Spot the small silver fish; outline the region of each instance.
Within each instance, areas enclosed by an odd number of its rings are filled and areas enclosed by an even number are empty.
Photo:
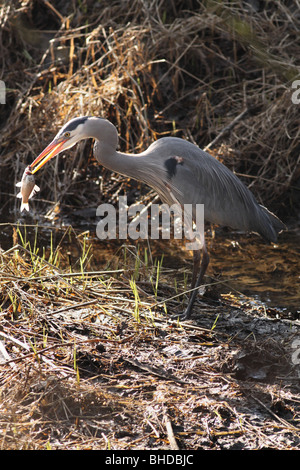
[[[29,207],[28,200],[37,193],[40,189],[36,184],[35,186],[35,180],[33,174],[31,173],[31,169],[28,165],[24,171],[21,182],[17,183],[16,186],[21,188],[19,193],[17,195],[18,198],[22,198],[21,209],[22,212],[25,208],[25,210],[29,211]]]

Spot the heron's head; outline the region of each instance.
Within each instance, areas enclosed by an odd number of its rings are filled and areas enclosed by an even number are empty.
[[[61,130],[57,134],[53,140],[41,153],[33,162],[30,166],[32,174],[40,169],[45,163],[58,154],[63,151],[70,148],[75,145],[79,141],[93,136],[93,134],[88,130],[93,127],[91,122],[99,118],[87,117],[79,117],[71,120],[63,126]]]

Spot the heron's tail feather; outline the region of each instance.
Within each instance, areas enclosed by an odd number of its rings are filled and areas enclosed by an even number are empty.
[[[263,206],[259,205],[261,212],[262,217],[260,221],[260,227],[259,232],[263,237],[272,242],[277,242],[277,236],[281,231],[286,229],[286,226],[282,223],[280,219],[267,209]]]

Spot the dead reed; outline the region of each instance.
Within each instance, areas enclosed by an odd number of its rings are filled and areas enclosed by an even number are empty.
[[[221,134],[211,151],[239,174],[263,202],[280,211],[293,214],[298,201],[299,161],[298,145],[299,127],[298,106],[291,102],[291,83],[298,75],[299,44],[295,35],[300,22],[293,5],[288,6],[283,2],[268,2],[259,9],[251,2],[201,2],[144,2],[136,1],[102,2],[101,9],[84,1],[77,5],[66,3],[62,9],[53,2],[45,2],[38,7],[32,2],[7,2],[1,8],[1,29],[2,75],[7,87],[7,104],[1,107],[1,209],[3,218],[14,207],[13,188],[24,166],[32,161],[65,121],[77,115],[92,114],[105,116],[118,126],[121,149],[128,151],[142,151],[152,140],[164,135],[175,134],[191,140],[204,148]],[[91,143],[86,142],[73,151],[73,156],[59,157],[59,162],[51,162],[38,177],[42,190],[38,207],[44,212],[54,207],[68,212],[71,207],[99,204],[99,176],[103,195],[110,186],[110,174],[93,163]],[[227,134],[222,132],[244,109],[249,111]],[[125,178],[116,177],[121,188]]]

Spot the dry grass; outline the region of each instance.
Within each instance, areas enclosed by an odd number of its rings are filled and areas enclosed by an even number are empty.
[[[0,409],[1,449],[19,449],[299,449],[299,370],[291,360],[293,339],[299,337],[299,324],[288,317],[279,319],[282,313],[228,295],[203,297],[196,321],[182,325],[166,320],[165,299],[168,311],[181,311],[186,295],[181,298],[169,279],[181,277],[180,293],[186,289],[184,273],[177,269],[162,270],[157,284],[157,266],[128,251],[126,257],[120,247],[98,247],[98,255],[116,260],[108,269],[99,269],[99,259],[92,261],[86,234],[58,225],[81,220],[72,218],[75,209],[96,208],[101,201],[117,202],[118,195],[125,191],[132,200],[147,202],[154,196],[145,187],[100,168],[93,159],[91,142],[84,142],[43,169],[37,177],[41,191],[33,204],[33,212],[17,226],[15,221],[20,216],[13,189],[25,167],[43,149],[64,122],[75,115],[92,114],[108,117],[118,127],[122,151],[141,151],[153,140],[164,135],[178,135],[206,148],[211,143],[210,151],[240,175],[260,200],[283,216],[296,216],[299,206],[299,107],[291,103],[291,82],[299,76],[298,2],[268,1],[258,12],[249,5],[256,2],[180,1],[124,1],[81,2],[27,2],[7,1],[0,8],[1,78],[7,85],[7,104],[0,106],[1,129],[0,156],[0,209],[1,219],[0,278],[0,354],[1,364]],[[29,243],[24,233],[28,221],[43,225],[48,238],[43,244],[40,230]]]
[[[300,21],[293,5],[288,6],[281,2],[268,2],[260,12],[233,2],[143,2],[136,0],[132,2],[102,2],[100,9],[83,1],[74,9],[75,3],[46,2],[33,7],[33,2],[7,2],[1,9],[1,24],[2,76],[8,88],[7,105],[1,107],[2,126],[1,159],[1,209],[3,214],[13,207],[12,189],[24,166],[32,161],[63,123],[75,115],[92,114],[108,117],[118,126],[122,151],[141,151],[153,140],[163,135],[176,134],[205,147],[246,108],[250,110],[230,132],[224,135],[211,150],[240,175],[262,201],[274,209],[294,214],[298,205],[299,157],[298,147],[299,127],[298,106],[291,103],[291,83],[299,74],[298,65],[300,54],[296,33]],[[92,206],[99,203],[98,191],[99,175],[104,177],[104,185],[108,183],[108,173],[92,165],[91,143],[84,143],[74,151],[74,158],[68,156],[48,165],[39,177],[41,188],[40,213],[57,202],[66,210],[86,204]],[[64,172],[60,179],[52,169],[57,166]]]
[[[55,249],[39,254],[33,242],[26,241],[23,229],[14,229],[14,247],[0,253],[1,319],[0,344],[1,373],[0,378],[1,387],[0,424],[2,449],[101,449],[124,450],[149,449],[299,449],[299,371],[291,359],[293,338],[299,338],[299,323],[272,319],[280,313],[272,310],[224,295],[218,301],[209,295],[202,299],[197,319],[183,326],[167,319],[164,305],[166,298],[168,311],[180,311],[182,304],[174,288],[164,281],[166,274],[162,269],[158,291],[155,287],[156,266],[145,264],[128,255],[119,270],[91,270],[87,244],[76,234],[82,269],[67,269],[63,241],[69,229],[63,234]],[[168,280],[173,275],[168,269]]]

